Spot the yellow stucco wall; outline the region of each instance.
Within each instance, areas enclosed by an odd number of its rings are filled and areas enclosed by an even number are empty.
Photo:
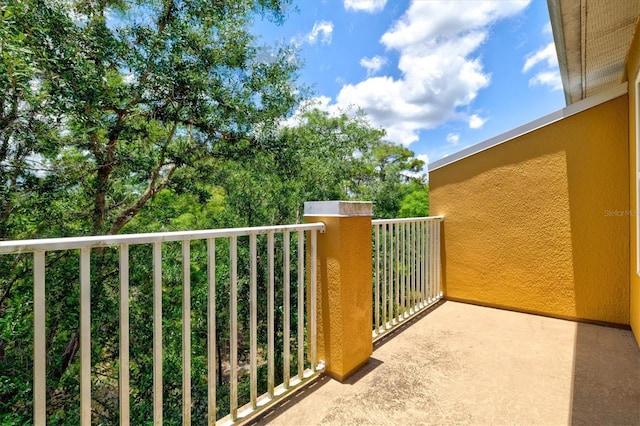
[[[638,167],[636,163],[636,128],[638,97],[639,95],[636,80],[640,66],[640,20],[636,27],[635,35],[630,47],[627,62],[626,72],[629,84],[629,166],[630,174],[629,178],[630,198],[630,205],[629,210],[636,214],[629,217],[630,233],[630,323],[636,339],[640,346],[640,278],[637,273],[637,246],[636,215],[640,214],[636,206],[636,196],[637,192],[636,183],[636,171]]]
[[[351,217],[331,216],[305,216],[307,223],[321,222],[325,223],[325,234],[318,234],[318,321],[317,325],[318,341],[318,359],[326,361],[326,373],[341,381],[347,378],[369,359],[373,349],[372,340],[372,303],[371,264],[372,251],[371,234],[371,216],[355,216]]]
[[[548,315],[624,324],[629,324],[629,221],[628,122],[628,101],[625,95],[430,172],[430,191],[431,215],[444,215],[443,251],[445,297]]]

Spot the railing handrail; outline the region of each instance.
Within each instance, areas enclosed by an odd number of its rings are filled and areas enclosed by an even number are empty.
[[[431,221],[440,221],[444,220],[444,216],[430,216],[426,217],[419,217],[405,218],[383,219],[378,219],[372,220],[372,225],[381,224],[410,223],[415,222],[426,221],[424,220]]]
[[[236,237],[267,234],[271,232],[277,233],[286,231],[293,232],[298,232],[315,230],[323,233],[325,228],[324,223],[311,223],[309,224],[300,224],[218,229],[150,233],[128,234],[56,238],[0,241],[0,254],[11,254],[28,253],[36,251],[47,251],[116,246],[123,244],[132,245],[160,242],[187,241],[213,238]]]

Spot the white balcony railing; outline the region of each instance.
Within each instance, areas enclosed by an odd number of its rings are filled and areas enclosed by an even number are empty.
[[[91,259],[110,247],[118,249],[119,299],[119,358],[118,389],[120,425],[130,424],[130,353],[129,305],[132,295],[130,291],[130,246],[144,245],[151,246],[151,264],[147,268],[153,282],[153,305],[148,314],[153,322],[153,424],[163,424],[163,279],[163,247],[170,242],[181,242],[182,284],[182,424],[190,424],[192,414],[191,379],[192,301],[191,268],[206,269],[206,305],[207,363],[208,425],[216,421],[216,332],[218,327],[228,327],[229,411],[218,423],[232,423],[266,407],[317,373],[316,346],[316,270],[317,232],[324,232],[324,224],[312,224],[163,233],[15,241],[0,241],[0,255],[32,255],[33,289],[33,347],[34,353],[33,376],[33,420],[35,424],[47,424],[47,303],[45,285],[47,281],[47,252],[79,251],[80,321],[80,355],[79,382],[80,424],[89,425],[92,419],[92,380],[91,339],[92,329],[91,292],[93,275]],[[238,367],[238,297],[249,301],[250,351],[248,366],[242,367],[249,372],[250,398],[246,405],[238,407]],[[229,305],[221,306],[216,305],[216,261],[221,259],[215,245],[223,240],[228,267]],[[257,345],[258,313],[258,275],[262,275],[260,288],[266,288],[266,313],[261,311],[261,318],[266,318],[268,339],[266,352]],[[258,396],[258,358],[268,365],[267,393]],[[274,383],[274,354],[277,350],[282,355],[283,383]],[[284,322],[278,326],[282,348],[274,348],[275,302]],[[229,324],[216,324],[216,309],[229,309]],[[310,290],[305,294],[305,252],[310,256]],[[297,343],[291,336],[291,296],[294,304]],[[207,254],[196,259],[192,258],[191,247],[193,241],[199,241],[198,249]],[[291,376],[292,340],[296,349],[297,373]],[[282,282],[282,301],[274,301],[274,284]],[[245,267],[239,272],[239,240],[247,250],[240,252],[249,258],[240,259]],[[241,286],[248,294],[239,294],[239,279],[248,284]],[[297,255],[292,268],[291,247]],[[248,277],[242,277],[243,271],[248,271]],[[283,274],[276,280],[276,272]],[[297,280],[297,287],[290,285]]]
[[[378,220],[373,220],[373,314],[373,339],[380,337],[407,319],[440,300],[443,295],[441,284],[440,227],[443,217],[436,217]]]

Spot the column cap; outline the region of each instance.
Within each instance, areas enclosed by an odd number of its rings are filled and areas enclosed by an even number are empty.
[[[338,216],[342,217],[359,216],[372,216],[373,210],[372,202],[366,201],[314,201],[312,202],[304,202],[304,216]]]

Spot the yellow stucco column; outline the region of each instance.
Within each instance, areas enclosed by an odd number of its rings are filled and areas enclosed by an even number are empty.
[[[305,202],[305,218],[307,223],[324,222],[326,231],[318,236],[317,259],[317,349],[318,359],[324,360],[326,373],[340,381],[344,380],[367,362],[372,352],[372,249],[371,230],[372,204],[368,202],[353,202],[332,201],[328,202]]]

